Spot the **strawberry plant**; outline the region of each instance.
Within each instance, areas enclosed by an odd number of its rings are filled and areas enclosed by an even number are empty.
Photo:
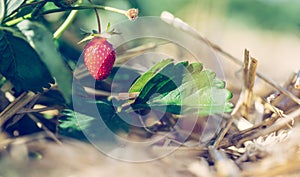
[[[225,20],[221,12],[226,11],[226,4],[235,5],[230,2],[212,2],[205,0],[196,7],[195,2],[179,1],[160,2],[150,1],[43,0],[0,0],[0,172],[0,176],[161,176],[276,176],[292,175],[300,171],[299,140],[299,128],[295,127],[300,114],[300,71],[292,73],[282,86],[274,82],[258,68],[259,59],[254,58],[246,48],[242,62],[218,45],[200,34],[191,26],[175,14],[179,13],[191,23],[195,15],[201,15],[199,26],[213,25]],[[225,28],[231,42],[239,34],[245,33],[248,38],[258,37],[248,30],[252,27],[242,28],[230,24]],[[287,44],[287,40],[271,33],[271,42],[278,41]],[[283,6],[284,2],[267,2],[259,5],[267,4],[272,7]],[[278,62],[272,54],[270,67]],[[173,12],[162,11],[160,17],[144,15],[155,15],[162,10],[169,10]],[[212,8],[213,3],[218,5],[217,12]],[[239,67],[232,66],[235,62]],[[265,174],[266,170],[273,173]],[[225,83],[225,76],[229,84]]]
[[[83,137],[82,131],[94,134],[91,130],[95,128],[99,114],[105,125],[114,132],[128,132],[136,120],[142,125],[142,130],[146,131],[150,129],[155,131],[170,130],[173,126],[171,119],[176,122],[178,117],[185,115],[192,115],[200,117],[231,111],[232,105],[230,101],[232,95],[225,87],[225,82],[218,79],[213,71],[206,69],[201,62],[193,62],[185,61],[175,62],[171,59],[163,58],[145,72],[139,72],[137,68],[123,65],[118,59],[116,43],[111,43],[115,36],[122,35],[122,31],[109,31],[109,24],[106,31],[102,33],[100,18],[98,11],[100,9],[118,13],[126,16],[131,20],[137,19],[138,9],[123,10],[94,4],[91,0],[85,2],[81,1],[63,0],[56,1],[52,0],[38,1],[26,0],[22,1],[10,0],[1,0],[0,19],[1,24],[0,31],[0,72],[3,77],[3,84],[11,83],[11,87],[15,92],[10,91],[16,98],[18,94],[35,92],[37,97],[29,107],[33,107],[35,102],[39,102],[39,94],[44,95],[57,87],[58,92],[65,102],[59,104],[63,116],[59,118],[58,128],[60,133],[68,136],[72,136],[76,138]],[[66,62],[63,55],[57,50],[57,46],[60,42],[60,38],[78,14],[78,10],[88,10],[94,10],[96,17],[98,29],[88,34],[78,45],[82,42],[87,42],[82,52],[83,63],[78,62],[78,69]],[[48,16],[58,12],[69,12],[67,17],[55,31],[49,31],[42,22],[46,14]],[[163,115],[160,124],[144,125],[149,111],[152,114]],[[101,90],[108,94],[93,98],[89,92],[92,87],[97,92]],[[118,84],[118,93],[111,93],[113,82]],[[98,115],[88,109],[94,105],[96,105]],[[49,102],[43,106],[58,106]],[[128,94],[129,98],[122,98],[122,94]],[[131,83],[126,88],[122,83]],[[122,75],[117,74],[120,70],[124,71]],[[146,118],[140,121],[140,116]],[[79,109],[71,109],[77,107],[79,103]],[[8,127],[4,122],[3,127]],[[76,103],[78,96],[80,101]]]
[[[17,129],[22,129],[31,130],[39,129],[33,121],[29,121],[31,125],[21,123],[30,119],[26,113],[16,115],[17,110],[12,105],[18,105],[17,101],[21,102],[27,108],[32,110],[35,105],[50,106],[46,109],[60,110],[72,107],[72,83],[73,75],[72,60],[66,56],[58,49],[63,41],[61,38],[63,33],[71,26],[78,13],[79,10],[94,10],[97,16],[98,30],[93,36],[100,35],[90,40],[85,49],[87,68],[97,80],[104,79],[109,75],[114,63],[115,55],[113,47],[101,34],[99,10],[105,10],[124,15],[130,20],[134,20],[137,16],[137,9],[124,10],[95,4],[91,1],[73,0],[21,0],[0,0],[0,68],[1,86],[6,94],[11,95],[11,100],[16,99],[16,102],[10,102],[11,106],[5,105],[1,106],[9,110],[3,111],[0,117],[2,118],[0,125],[3,129],[11,133]],[[54,15],[59,12],[65,12],[66,16],[65,20],[56,24],[49,28],[45,26],[50,26],[47,17]],[[104,54],[105,51],[108,57],[98,58],[92,55]],[[38,113],[38,117],[43,120],[48,116]],[[51,115],[55,124],[58,114]],[[93,53],[93,48],[101,53]],[[52,126],[53,122],[48,125],[48,127]],[[79,30],[76,32],[80,33],[83,31]],[[3,99],[8,100],[4,95]],[[97,63],[94,67],[93,62]]]

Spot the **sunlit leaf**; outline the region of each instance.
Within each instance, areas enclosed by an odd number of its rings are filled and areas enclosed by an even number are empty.
[[[170,59],[166,59],[168,60],[163,60],[163,61],[158,63],[151,68],[150,70],[145,73],[133,84],[129,90],[129,93],[136,92],[140,92],[143,88],[146,83],[158,73],[159,73],[159,71],[168,65],[172,63],[172,60]]]
[[[169,64],[162,69],[147,82],[144,86],[139,95],[137,99],[137,102],[141,102],[146,101],[152,96],[156,93],[159,94],[163,94],[171,91],[175,89],[180,86],[183,78],[183,76],[186,71],[185,66],[186,68],[187,62],[182,62],[175,65],[174,64],[174,63]]]
[[[144,84],[138,97],[132,105],[132,109],[145,109],[149,108],[164,111],[166,108],[166,111],[175,114],[196,114],[202,116],[218,113],[228,112],[231,111],[232,105],[230,102],[232,95],[225,87],[225,82],[216,78],[216,74],[210,70],[204,69],[201,63],[193,63],[189,64],[186,62],[181,62],[176,64],[168,62],[168,65],[165,66],[144,82],[140,81],[139,82]],[[162,63],[158,63],[154,67],[159,66],[167,61],[162,61]],[[146,74],[149,75],[149,71],[153,71],[152,67]],[[143,75],[139,78],[149,78]]]

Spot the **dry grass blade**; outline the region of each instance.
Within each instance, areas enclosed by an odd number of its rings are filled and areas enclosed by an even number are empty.
[[[243,131],[238,134],[233,135],[225,139],[220,143],[220,147],[225,148],[232,146],[241,147],[243,143],[253,140],[260,137],[265,136],[285,128],[285,127],[289,127],[289,124],[300,118],[300,109],[298,109],[293,112],[278,120],[274,123],[273,122],[269,122],[270,119],[272,120],[272,118],[265,120],[265,124],[260,125],[262,126],[257,126],[253,127],[248,130]]]
[[[2,127],[4,123],[8,121],[11,117],[18,113],[18,111],[26,105],[35,98],[35,94],[32,92],[24,92],[16,99],[0,113],[0,127]]]
[[[244,62],[243,73],[244,85],[243,90],[235,107],[231,114],[231,118],[229,119],[225,128],[221,131],[216,140],[214,144],[215,147],[218,147],[223,138],[230,128],[234,120],[240,118],[240,116],[249,117],[249,114],[253,104],[252,105],[253,99],[253,90],[256,72],[257,64],[257,60],[253,58],[250,58],[249,50],[245,49],[244,56]]]
[[[245,107],[245,114],[244,116],[249,119],[250,110],[252,106],[253,100],[253,89],[255,80],[257,64],[257,60],[253,58],[251,58],[249,66],[249,70],[247,74],[246,82],[245,97],[244,103]]]
[[[297,89],[300,89],[300,71],[299,69],[296,80],[294,87]]]

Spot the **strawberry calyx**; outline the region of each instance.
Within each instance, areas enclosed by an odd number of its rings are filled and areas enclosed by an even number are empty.
[[[90,33],[85,33],[89,35],[87,36],[77,43],[78,44],[80,44],[84,42],[92,40],[94,37],[98,37],[108,39],[112,37],[112,35],[118,35],[122,34],[114,31],[116,30],[112,29],[111,31],[107,31],[103,33],[100,33],[102,34],[95,32],[97,31],[93,31]]]

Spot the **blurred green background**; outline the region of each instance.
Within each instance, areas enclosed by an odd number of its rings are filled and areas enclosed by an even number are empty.
[[[295,32],[299,31],[300,27],[300,1],[296,0],[188,0],[165,0],[161,1],[141,0],[128,1],[131,5],[140,9],[141,15],[150,16],[159,16],[162,11],[167,10],[173,13],[177,13],[184,12],[187,16],[184,18],[188,18],[188,16],[194,16],[195,14],[193,10],[197,11],[196,14],[202,12],[207,13],[214,13],[219,15],[223,18],[231,19],[235,20],[239,22],[246,23],[258,28],[265,30],[272,30],[282,32]],[[114,1],[107,1],[113,4],[117,4],[121,1],[116,0]],[[189,7],[197,7],[198,10],[193,9],[189,11]]]

